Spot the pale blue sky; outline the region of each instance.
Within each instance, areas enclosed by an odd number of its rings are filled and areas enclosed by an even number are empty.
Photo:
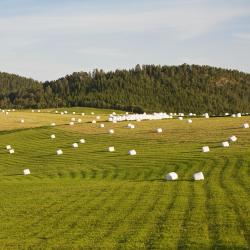
[[[183,63],[196,64],[206,64],[214,66],[237,69],[250,73],[250,0],[244,0],[136,0],[108,0],[104,1],[98,0],[35,0],[0,0],[0,71],[15,73],[42,81],[55,79],[75,71],[88,71],[98,68],[109,70],[134,67],[137,63],[144,64],[178,65]]]

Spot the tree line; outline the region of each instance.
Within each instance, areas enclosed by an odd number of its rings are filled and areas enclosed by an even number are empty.
[[[118,109],[136,112],[151,112],[155,111],[208,113],[221,114],[227,112],[250,112],[250,75],[236,70],[230,70],[208,66],[189,65],[184,64],[179,66],[137,65],[133,68],[129,70],[118,70],[106,72],[97,69],[92,72],[76,72],[54,81],[40,82],[13,74],[3,73],[0,72],[0,108],[39,108],[83,106]]]

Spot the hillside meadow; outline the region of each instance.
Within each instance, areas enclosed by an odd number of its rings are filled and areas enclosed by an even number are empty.
[[[0,249],[250,249],[250,129],[241,128],[243,123],[250,123],[250,116],[244,116],[240,118],[224,117],[217,117],[206,119],[202,117],[192,118],[193,123],[188,125],[186,117],[183,121],[176,119],[134,122],[135,129],[127,129],[128,122],[112,123],[107,121],[108,115],[114,111],[88,108],[64,108],[55,113],[55,109],[47,109],[40,112],[28,110],[10,112],[8,116],[0,112]],[[179,174],[178,181],[165,181],[164,176],[173,170]],[[230,148],[222,148],[221,143],[233,135],[237,136],[238,140],[230,144]],[[192,175],[201,170],[205,177],[205,181],[193,181]],[[83,138],[87,142],[72,149],[72,144]],[[72,117],[83,121],[72,126],[68,125]],[[9,144],[15,149],[15,154],[9,154],[5,147]],[[202,153],[201,148],[205,145],[210,146],[210,152]],[[22,171],[27,168],[32,172],[29,176],[24,176]],[[127,154],[130,149],[135,149],[138,154],[133,156]],[[108,152],[108,146],[115,146],[115,152]],[[63,149],[63,155],[56,155],[56,149]],[[156,134],[156,128],[162,128],[164,133]],[[60,115],[63,110],[68,110],[68,114]],[[96,124],[90,122],[100,116]],[[99,123],[105,123],[104,129],[99,127]],[[113,127],[115,134],[107,133]],[[50,138],[51,133],[56,135],[55,140]],[[83,111],[86,116],[80,116]],[[24,118],[24,123],[19,122]]]

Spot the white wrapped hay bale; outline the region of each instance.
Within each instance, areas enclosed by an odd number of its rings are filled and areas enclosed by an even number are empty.
[[[77,113],[73,112],[71,113],[75,115]]]
[[[169,181],[172,180],[177,180],[178,178],[178,176],[176,172],[171,172],[167,174],[165,178],[165,179]]]
[[[96,113],[92,112],[91,111],[91,115],[94,115]]]
[[[236,136],[233,136],[229,137],[229,140],[233,142],[236,142],[237,141],[237,137]]]
[[[205,153],[210,151],[209,146],[203,146],[202,148],[202,152],[206,152]]]
[[[100,116],[96,116],[96,119],[99,120],[100,118]]]
[[[71,121],[75,122],[77,120],[73,117],[72,116]]]
[[[96,122],[96,120],[94,120],[93,119],[92,124],[95,124]]]
[[[135,125],[131,124],[128,124],[128,128],[133,129],[135,128]]]
[[[114,134],[114,129],[109,129],[109,134]]]
[[[34,110],[32,110],[32,113],[34,113]]]
[[[30,170],[28,169],[24,169],[23,172],[24,175],[27,176],[25,175],[30,175]]]
[[[14,154],[15,152],[15,150],[14,149],[10,149],[9,152],[10,154]]]
[[[85,113],[81,113],[82,116],[85,116]]]
[[[77,123],[81,123],[82,121],[83,120],[79,118],[77,121],[79,122]]]
[[[64,115],[64,112],[61,112],[61,115]]]
[[[40,110],[36,111],[39,113],[40,113]]]
[[[209,118],[209,114],[207,113],[205,113],[204,116],[205,118]]]
[[[24,123],[24,119],[21,119],[20,122],[23,123]]]
[[[74,148],[78,148],[78,143],[73,143],[72,146]]]
[[[193,177],[193,178],[195,181],[204,180],[204,176],[202,172],[198,172],[194,174]]]
[[[183,120],[183,117],[178,117],[178,120]]]
[[[132,149],[134,150],[129,150],[129,155],[136,155],[137,154],[136,150]]]
[[[64,114],[68,114],[68,111],[64,111]]]
[[[100,128],[104,128],[106,126],[103,124],[104,123],[100,124]]]
[[[57,114],[58,112],[56,109],[55,113]]]
[[[239,118],[242,116],[241,113],[237,113],[236,116]]]
[[[156,132],[158,133],[162,133],[163,132],[162,128],[157,128]]]
[[[62,155],[63,153],[64,152],[60,149],[59,148],[56,152],[57,155]]]
[[[11,145],[6,145],[6,149],[9,150],[12,148]]]
[[[187,121],[190,125],[192,123],[192,119],[188,119]]]
[[[228,141],[224,141],[223,143],[222,141],[222,147],[229,147],[229,142]]]
[[[56,124],[55,123],[51,123],[51,126],[56,126]]]
[[[230,116],[235,118],[236,116],[237,115],[233,114]]]
[[[53,134],[49,137],[52,139],[55,139],[56,138],[55,134]]]
[[[241,126],[244,128],[249,128],[249,124],[247,123],[245,123]]]
[[[70,122],[69,125],[72,126],[74,125],[74,122]]]
[[[110,146],[108,149],[109,152],[114,152],[115,150],[114,146]]]
[[[81,144],[84,144],[86,142],[85,139],[81,139],[79,140]]]

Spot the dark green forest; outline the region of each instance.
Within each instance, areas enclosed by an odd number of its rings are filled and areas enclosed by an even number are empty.
[[[183,64],[179,66],[137,65],[133,69],[127,70],[120,70],[105,72],[102,70],[95,70],[92,72],[79,72],[71,74],[54,81],[40,82],[13,74],[3,73],[0,72],[0,108],[39,108],[85,106],[103,108],[111,108],[137,112],[150,112],[155,111],[178,112],[193,112],[198,113],[209,112],[218,115],[227,112],[250,112],[250,75],[236,70],[230,70],[214,67]]]

